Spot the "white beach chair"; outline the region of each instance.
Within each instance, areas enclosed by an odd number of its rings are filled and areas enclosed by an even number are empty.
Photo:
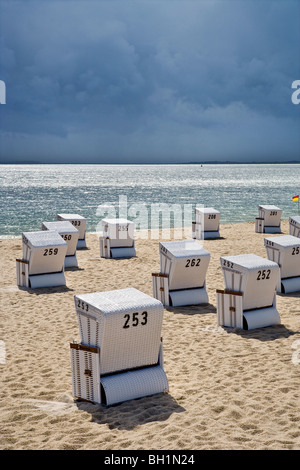
[[[213,208],[195,208],[195,222],[192,223],[192,231],[194,239],[210,239],[219,238],[220,236],[219,228],[220,224],[220,212]]]
[[[118,290],[79,295],[74,297],[79,326],[81,343],[70,343],[72,374],[72,388],[74,397],[99,403],[109,405],[145,396],[168,391],[168,381],[163,368],[163,350],[161,334],[164,309],[162,303],[136,289],[130,288]]]
[[[276,308],[276,291],[279,274],[279,268],[278,264],[274,262],[253,254],[246,254],[242,255],[220,257],[221,266],[225,283],[225,290],[217,290],[217,321],[219,325],[223,326],[243,329],[248,330],[278,324],[280,323],[280,319],[279,314]]]
[[[185,241],[159,242],[160,260],[160,273],[152,273],[153,296],[160,301],[166,306],[177,306],[192,305],[208,303],[208,295],[206,289],[206,275],[210,259],[210,253],[202,247],[196,242],[192,240]]]
[[[255,232],[260,233],[281,233],[281,222],[282,210],[276,206],[272,205],[259,205],[258,210],[259,214],[255,221]]]
[[[79,235],[77,245],[77,250],[82,249],[87,247],[86,242],[86,219],[82,216],[78,214],[74,214],[60,213],[61,214],[57,214],[57,220],[62,221],[68,221],[72,223],[77,230],[78,228]]]
[[[300,238],[300,216],[292,216],[294,217],[289,217],[289,234],[296,237]]]
[[[18,286],[32,288],[62,286],[66,285],[64,270],[64,262],[67,251],[67,244],[57,232],[51,231],[41,231],[39,232],[25,232],[22,234],[23,250],[23,259],[16,259],[17,283]]]
[[[102,219],[102,234],[99,239],[100,243],[100,256],[104,258],[119,258],[132,257],[136,256],[134,241],[134,223],[126,219],[117,218],[115,219]]]
[[[269,261],[270,260],[275,262],[279,265],[280,271],[280,275],[277,287],[277,292],[282,293],[288,293],[300,291],[300,238],[289,235],[283,235],[281,236],[273,237],[264,239],[264,243]]]
[[[65,268],[72,267],[77,267],[78,265],[76,253],[76,249],[78,241],[79,232],[76,228],[71,222],[67,221],[56,221],[52,222],[42,222],[42,230],[56,231],[66,242],[68,246],[64,264]]]

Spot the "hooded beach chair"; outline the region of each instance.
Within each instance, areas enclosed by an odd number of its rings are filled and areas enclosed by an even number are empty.
[[[296,237],[300,238],[300,216],[292,216],[294,217],[289,217],[289,234]]]
[[[66,242],[68,246],[64,264],[65,268],[72,267],[77,267],[78,265],[76,254],[76,248],[78,242],[79,232],[76,228],[71,222],[67,221],[56,221],[52,222],[42,222],[42,230],[56,231]]]
[[[79,295],[74,297],[81,342],[70,343],[72,374],[72,389],[74,398],[86,400],[105,405],[110,405],[133,399],[168,391],[168,381],[163,366],[163,348],[161,334],[164,309],[161,302],[133,288]]]
[[[195,222],[192,223],[192,228],[193,238],[201,240],[202,239],[212,239],[220,237],[219,227],[220,223],[220,212],[213,208],[195,208]]]
[[[281,235],[283,236],[272,237],[263,239],[266,250],[268,259],[277,263],[280,269],[280,275],[278,280],[277,291],[279,293],[288,293],[300,291],[300,238],[290,235]]]
[[[255,232],[260,233],[281,233],[281,222],[282,210],[274,205],[258,205],[258,216],[255,220]]]
[[[66,283],[64,271],[64,263],[67,250],[67,244],[57,232],[53,231],[40,231],[38,232],[25,232],[22,234],[23,252],[23,259],[16,259],[17,281],[17,285],[21,287],[35,288],[44,287],[64,286]]]
[[[102,219],[102,234],[99,239],[100,243],[100,256],[104,258],[119,258],[132,257],[136,256],[134,241],[134,223],[126,219],[120,218],[113,219]]]
[[[206,275],[210,259],[210,253],[193,240],[180,241],[159,242],[160,262],[160,273],[152,273],[153,296],[160,301],[166,306],[177,306],[192,305],[208,303],[208,295],[206,289]]]
[[[217,320],[219,325],[223,326],[243,329],[248,330],[273,325],[280,323],[280,319],[279,314],[276,308],[276,291],[279,274],[279,268],[278,264],[274,262],[253,254],[244,254],[240,255],[221,257],[220,261],[225,284],[225,290],[217,290]]]
[[[61,214],[57,214],[57,220],[62,221],[67,221],[71,222],[78,231],[79,233],[77,245],[77,250],[82,249],[87,247],[86,242],[86,219],[82,216],[78,214],[73,214],[59,213]]]

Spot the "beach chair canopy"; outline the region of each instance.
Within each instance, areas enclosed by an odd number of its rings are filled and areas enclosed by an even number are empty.
[[[23,250],[23,259],[29,261],[29,275],[62,272],[64,265],[64,261],[67,250],[67,244],[57,232],[53,231],[40,231],[36,232],[25,232],[22,234]]]
[[[280,225],[280,222],[282,214],[282,209],[281,209],[274,205],[259,205],[258,208],[259,213],[259,217],[264,219],[264,223],[265,227],[276,227]]]
[[[74,298],[82,344],[100,347],[100,371],[101,375],[114,372],[157,364],[161,340],[161,333],[164,309],[161,302],[133,288],[77,295]]]
[[[67,256],[75,254],[78,240],[79,236],[79,232],[77,228],[69,221],[52,221],[48,222],[42,222],[42,230],[56,231],[66,242],[68,246],[67,251]]]
[[[243,310],[262,308],[273,305],[274,295],[278,283],[279,269],[278,264],[274,262],[253,254],[243,254],[239,255],[221,257],[220,261],[225,283],[225,289],[231,291],[235,291],[243,293]]]
[[[114,218],[110,219],[106,218],[107,219],[102,219],[101,224],[102,222],[103,237],[107,237],[110,238],[110,248],[125,247],[132,247],[134,240],[134,224],[133,222],[123,218]]]
[[[57,220],[64,221],[68,221],[72,223],[77,230],[78,228],[79,234],[79,240],[81,240],[85,238],[86,226],[86,219],[82,216],[78,214],[66,213],[59,213],[61,214],[57,214]]]
[[[160,273],[169,275],[169,290],[183,289],[203,287],[205,282],[206,274],[210,259],[210,255],[208,251],[203,248],[200,244],[193,240],[186,240],[182,241],[159,242],[160,260]]]
[[[298,276],[300,276],[300,238],[290,235],[282,235],[273,237],[265,238],[264,242],[268,258],[270,260],[274,261],[279,264],[280,268],[281,278],[288,278]]]

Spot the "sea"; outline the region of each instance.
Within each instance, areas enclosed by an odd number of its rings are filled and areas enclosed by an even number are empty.
[[[220,224],[228,224],[254,221],[258,214],[258,205],[274,205],[282,209],[282,220],[299,214],[299,203],[292,200],[293,196],[300,194],[300,164],[228,164],[138,164],[124,165],[76,164],[0,164],[0,197],[1,203],[0,238],[20,237],[23,232],[40,230],[43,221],[56,221],[58,213],[79,214],[87,219],[87,232],[96,233],[101,230],[101,219],[119,217],[134,221],[136,230],[140,230],[163,227],[189,226],[194,218],[195,207],[204,207],[213,208],[221,212]]]

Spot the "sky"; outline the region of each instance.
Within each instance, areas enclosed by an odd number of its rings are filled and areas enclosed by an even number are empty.
[[[83,163],[175,163],[213,161],[300,161],[300,106],[292,102],[292,83],[300,78],[300,0],[40,0],[0,1],[0,78],[6,85],[6,104],[0,104],[0,162]]]

